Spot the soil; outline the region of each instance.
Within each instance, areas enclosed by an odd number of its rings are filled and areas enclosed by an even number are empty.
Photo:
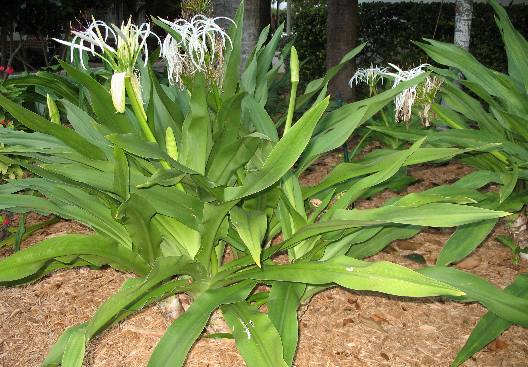
[[[478,304],[463,304],[436,298],[415,300],[366,292],[353,292],[336,287],[317,294],[300,313],[300,343],[295,363],[296,367],[344,367],[348,366],[447,367],[469,335],[472,329],[486,310]],[[130,275],[108,269],[97,270],[77,269],[56,272],[33,284],[10,288],[0,288],[0,367],[36,367],[43,359],[47,351],[66,327],[89,319],[100,304],[113,294]],[[104,332],[89,344],[85,367],[127,367],[146,366],[150,354],[169,323],[158,306],[151,306]],[[509,284],[518,273],[528,271],[528,262],[524,260],[520,265],[513,265],[511,252],[493,239],[506,231],[503,225],[498,225],[493,234],[470,257],[456,266],[483,277],[500,288]],[[528,367],[528,333],[521,327],[513,326],[498,339],[465,363],[465,367]],[[388,260],[413,268],[422,266],[404,257],[411,254],[420,254],[429,264],[433,264],[442,246],[452,231],[427,229],[410,240],[394,242],[371,260]],[[245,366],[232,340],[202,338],[194,346],[186,363],[188,367]],[[453,181],[472,170],[456,162],[443,166],[424,165],[411,168],[408,172],[419,180],[407,189],[407,193]],[[89,231],[76,223],[60,222],[36,233],[23,243],[24,248],[46,237],[67,233]],[[336,153],[322,158],[311,173],[304,178],[304,182],[318,182],[341,158]],[[386,191],[369,200],[362,200],[356,207],[364,208],[378,206],[397,193]],[[40,219],[36,214],[28,218],[29,223]],[[11,250],[2,250],[0,256],[7,256]]]

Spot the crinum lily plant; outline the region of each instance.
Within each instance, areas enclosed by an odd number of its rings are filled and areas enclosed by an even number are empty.
[[[59,269],[108,266],[134,274],[87,322],[68,328],[49,353],[42,366],[82,366],[86,346],[95,335],[146,306],[173,295],[187,293],[193,300],[190,308],[172,323],[150,357],[149,367],[182,366],[193,343],[199,338],[213,311],[220,309],[248,366],[292,366],[298,339],[297,308],[318,291],[337,285],[354,290],[368,290],[409,297],[442,296],[481,302],[486,305],[515,304],[517,312],[508,317],[525,318],[527,307],[518,309],[518,298],[502,298],[501,291],[493,287],[492,295],[472,291],[481,279],[444,269],[414,271],[393,263],[360,261],[388,245],[387,239],[410,237],[425,226],[448,227],[504,216],[506,212],[478,208],[479,193],[471,183],[454,187],[439,187],[428,193],[408,195],[371,210],[348,209],[355,200],[372,194],[374,190],[401,183],[403,167],[416,163],[449,158],[466,151],[458,148],[421,148],[422,140],[403,151],[386,151],[368,157],[362,162],[338,165],[322,183],[309,187],[301,185],[299,178],[319,156],[342,145],[357,127],[417,80],[409,81],[376,96],[326,113],[329,100],[325,95],[327,83],[362,47],[353,50],[327,76],[309,83],[305,93],[291,99],[284,134],[278,129],[266,110],[268,89],[281,67],[272,63],[282,32],[282,26],[267,43],[257,45],[240,77],[243,6],[239,8],[235,24],[220,42],[224,56],[220,69],[223,76],[213,81],[199,66],[188,76],[176,75],[177,87],[161,84],[150,60],[141,76],[141,100],[137,90],[127,89],[128,104],[115,106],[107,83],[100,83],[83,69],[61,62],[70,79],[56,78],[52,91],[69,126],[53,123],[0,95],[0,104],[34,133],[1,129],[2,162],[18,162],[33,175],[0,186],[0,209],[20,213],[34,211],[80,222],[93,230],[92,234],[69,234],[48,238],[0,261],[0,282],[5,285],[28,283]],[[200,18],[209,25],[201,36],[157,20],[175,40],[178,51],[163,49],[162,54],[186,55],[192,64],[200,60],[212,60],[220,33],[208,28],[213,21]],[[111,26],[103,29],[138,50],[147,35],[128,22],[128,31]],[[96,21],[89,32],[94,43],[81,51],[103,50],[98,55],[112,67],[120,62],[108,62],[122,50],[104,46]],[[298,61],[292,51],[291,66],[293,85],[298,82]],[[126,69],[112,69],[132,79],[136,65],[129,63]],[[191,49],[187,36],[206,45],[202,51]],[[287,254],[288,263],[277,264],[274,259],[277,254]],[[89,98],[86,106],[74,97],[81,93]],[[89,38],[85,33],[74,33],[81,41]],[[268,285],[267,291],[256,291],[258,284]],[[267,304],[267,314],[259,311],[261,304]],[[295,111],[306,111],[294,122]],[[260,38],[267,39],[268,27]],[[77,42],[70,45],[79,51]]]

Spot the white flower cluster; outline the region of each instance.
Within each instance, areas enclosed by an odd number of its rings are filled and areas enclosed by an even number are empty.
[[[137,100],[142,103],[138,71],[134,68],[141,55],[145,66],[148,61],[148,52],[147,39],[152,35],[161,47],[161,53],[167,64],[169,81],[173,84],[180,83],[182,74],[192,75],[197,71],[207,72],[218,80],[217,74],[223,62],[223,52],[227,43],[232,47],[232,42],[229,35],[215,22],[221,18],[233,23],[232,19],[222,17],[211,18],[201,15],[196,15],[189,21],[182,19],[173,22],[162,20],[174,31],[167,35],[163,43],[157,35],[151,31],[150,24],[144,23],[138,26],[129,21],[116,28],[114,24],[109,25],[102,21],[93,19],[84,31],[73,31],[73,38],[70,42],[58,39],[53,40],[70,47],[70,58],[74,60],[75,51],[79,52],[82,67],[86,69],[83,57],[83,51],[98,57],[109,65],[114,73],[111,80],[111,92],[114,105],[117,111],[121,113],[125,111],[125,83],[129,78]]]
[[[202,15],[196,15],[189,21],[182,19],[173,22],[161,19],[165,23],[175,32],[176,38],[172,34],[168,34],[163,42],[162,55],[166,62],[168,71],[169,81],[173,84],[179,83],[182,74],[187,74],[191,75],[197,71],[206,71],[215,66],[222,63],[223,59],[223,52],[228,41],[231,48],[232,46],[232,41],[225,31],[216,23],[217,20],[224,19],[234,23],[231,19],[222,17],[213,18],[209,18]]]
[[[130,18],[127,23],[123,23],[120,28],[112,24],[108,25],[103,21],[93,19],[93,20],[84,31],[71,31],[74,36],[71,42],[66,41],[54,38],[55,41],[70,47],[70,55],[72,62],[74,58],[74,51],[78,50],[82,66],[86,69],[82,55],[83,51],[88,52],[95,56],[97,56],[109,64],[112,68],[114,72],[133,72],[136,63],[139,56],[143,54],[144,63],[146,64],[148,60],[148,53],[147,40],[149,36],[153,36],[161,46],[160,38],[151,31],[150,24],[144,23],[139,26],[132,24]]]
[[[393,64],[388,64],[395,70],[392,72],[387,68],[370,66],[370,68],[358,69],[350,81],[351,88],[355,84],[364,83],[369,85],[373,89],[380,80],[383,83],[385,77],[389,77],[393,78],[392,88],[396,87],[401,83],[412,79],[426,72],[426,68],[430,66],[429,64],[423,64],[409,70],[404,70]],[[417,84],[404,90],[396,96],[394,100],[395,106],[395,117],[397,121],[409,121],[411,117],[412,107],[416,99],[417,93]]]
[[[138,58],[143,54],[143,61],[146,66],[148,59],[148,52],[147,41],[148,37],[153,36],[161,46],[161,41],[158,36],[151,31],[150,24],[144,23],[139,26],[132,23],[130,19],[119,28],[113,24],[109,25],[102,21],[93,19],[84,31],[72,31],[74,36],[71,42],[58,39],[53,40],[70,47],[70,57],[73,62],[75,50],[78,49],[82,67],[86,69],[82,53],[86,51],[108,63],[114,72],[111,81],[111,93],[114,106],[117,112],[123,113],[125,109],[125,84],[126,78],[130,78],[137,99],[141,101],[141,93],[139,79],[135,67]]]
[[[410,120],[413,106],[417,95],[417,85],[414,85],[406,89],[396,96],[394,101],[395,105],[395,117],[397,121],[404,121],[406,122]],[[397,71],[394,73],[387,73],[386,75],[394,77],[392,88],[394,88],[402,82],[410,80],[424,73],[426,68],[430,66],[429,64],[423,64],[409,70],[403,70],[393,64],[388,64],[391,66]]]
[[[355,85],[362,83],[366,84],[370,86],[375,86],[379,81],[384,82],[384,77],[387,73],[388,69],[384,67],[380,67],[371,65],[369,68],[361,68],[357,70],[351,79],[349,83],[351,88]]]

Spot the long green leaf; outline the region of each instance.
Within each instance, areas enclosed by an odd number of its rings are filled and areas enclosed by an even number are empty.
[[[30,276],[39,270],[46,262],[58,257],[73,255],[95,255],[117,264],[124,268],[141,275],[146,274],[148,267],[146,263],[137,255],[123,247],[118,245],[112,240],[100,235],[85,235],[71,234],[58,237],[48,238],[32,246],[14,254],[0,261],[0,282],[5,282],[17,280]]]
[[[341,220],[358,220],[387,222],[425,226],[438,227],[451,227],[484,220],[497,218],[509,215],[508,212],[490,210],[471,206],[446,203],[434,203],[416,207],[406,207],[395,205],[389,205],[378,208],[362,210],[337,210],[332,219]]]
[[[48,353],[45,359],[41,365],[41,367],[54,367],[59,366],[61,362],[70,337],[80,333],[83,334],[86,327],[85,323],[67,328],[52,347]]]
[[[70,335],[63,354],[61,365],[63,367],[81,367],[83,363],[85,350],[86,346],[86,337],[83,329],[78,329]]]
[[[236,206],[231,209],[230,214],[231,222],[237,231],[244,244],[248,249],[256,264],[260,267],[260,256],[262,248],[262,242],[266,234],[267,226],[267,217],[264,212],[244,209],[240,207]]]
[[[451,236],[442,249],[437,259],[436,265],[441,266],[445,266],[460,261],[473,252],[476,247],[482,243],[493,229],[497,223],[497,219],[490,219],[479,222],[468,224],[458,227],[454,234]]]
[[[463,300],[476,301],[484,305],[487,309],[503,319],[519,324],[525,327],[528,327],[528,300],[509,294],[497,288],[488,282],[475,275],[468,273],[449,267],[428,267],[419,270],[420,273],[456,287],[462,290],[466,295],[462,297]]]
[[[459,352],[452,363],[450,367],[456,367],[460,365],[470,358],[473,355],[502,334],[506,330],[510,327],[513,323],[497,316],[491,312],[489,312],[480,319],[463,347]],[[512,295],[521,297],[525,299],[528,297],[528,277],[526,274],[522,274],[517,276],[512,284],[505,288],[505,292]]]
[[[285,135],[274,147],[263,166],[258,172],[251,173],[247,176],[243,185],[236,187],[227,187],[224,191],[224,199],[228,201],[247,196],[260,191],[270,186],[276,182],[290,169],[301,154],[306,146],[312,134],[313,129],[327,107],[329,102],[328,97],[314,106],[301,117],[301,118]]]
[[[299,334],[297,310],[298,310],[302,296],[306,288],[304,284],[289,282],[274,282],[268,300],[268,314],[271,321],[279,333],[281,338],[284,357],[284,361],[290,366],[292,365],[297,347]]]
[[[148,367],[178,367],[183,365],[190,349],[203,330],[212,312],[221,305],[238,302],[246,298],[255,285],[253,281],[245,281],[228,287],[208,290],[202,293],[196,298],[187,311],[172,323],[156,347],[148,363]]]
[[[186,118],[183,124],[182,131],[182,137],[181,162],[188,167],[203,175],[207,164],[207,160],[212,146],[212,136],[206,93],[206,82],[203,75],[199,74],[193,78],[193,85],[191,95],[191,112]]]
[[[99,160],[105,160],[106,157],[103,151],[97,146],[84,139],[73,130],[51,122],[38,115],[33,112],[28,110],[0,94],[0,105],[8,111],[15,118],[25,126],[32,130],[44,133],[56,137],[75,150],[89,158]]]
[[[262,270],[250,270],[235,274],[232,279],[247,279],[295,282],[314,284],[329,284],[334,283],[355,290],[368,290],[381,292],[394,295],[414,297],[445,295],[460,296],[464,294],[453,285],[424,276],[414,271],[399,265],[388,262],[368,262],[355,259],[345,256],[340,256],[324,262],[297,263],[285,265],[269,265],[263,266]]]
[[[223,306],[222,311],[227,322],[233,332],[237,347],[245,361],[248,367],[288,367],[283,358],[283,349],[280,336],[270,320],[267,316],[259,311],[257,307],[246,302],[239,302]]]

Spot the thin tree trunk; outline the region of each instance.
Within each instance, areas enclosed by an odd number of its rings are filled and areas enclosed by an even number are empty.
[[[338,64],[344,55],[349,51],[356,46],[357,40],[358,12],[358,0],[328,0],[327,3],[328,10],[327,15],[327,25],[326,64],[327,70],[332,67]],[[347,63],[331,82],[329,86],[329,92],[335,98],[344,101],[351,101],[354,97],[354,92],[349,85],[349,81],[353,73],[353,64]]]
[[[468,51],[470,44],[471,27],[473,12],[473,0],[456,0],[455,9],[455,22],[454,43],[459,46]]]
[[[5,63],[7,59],[7,40],[8,34],[7,25],[5,24],[1,27],[0,38],[0,54],[1,52],[0,61],[0,65],[5,65]]]
[[[288,35],[291,35],[292,23],[292,2],[291,0],[287,0],[287,14],[286,31]]]

